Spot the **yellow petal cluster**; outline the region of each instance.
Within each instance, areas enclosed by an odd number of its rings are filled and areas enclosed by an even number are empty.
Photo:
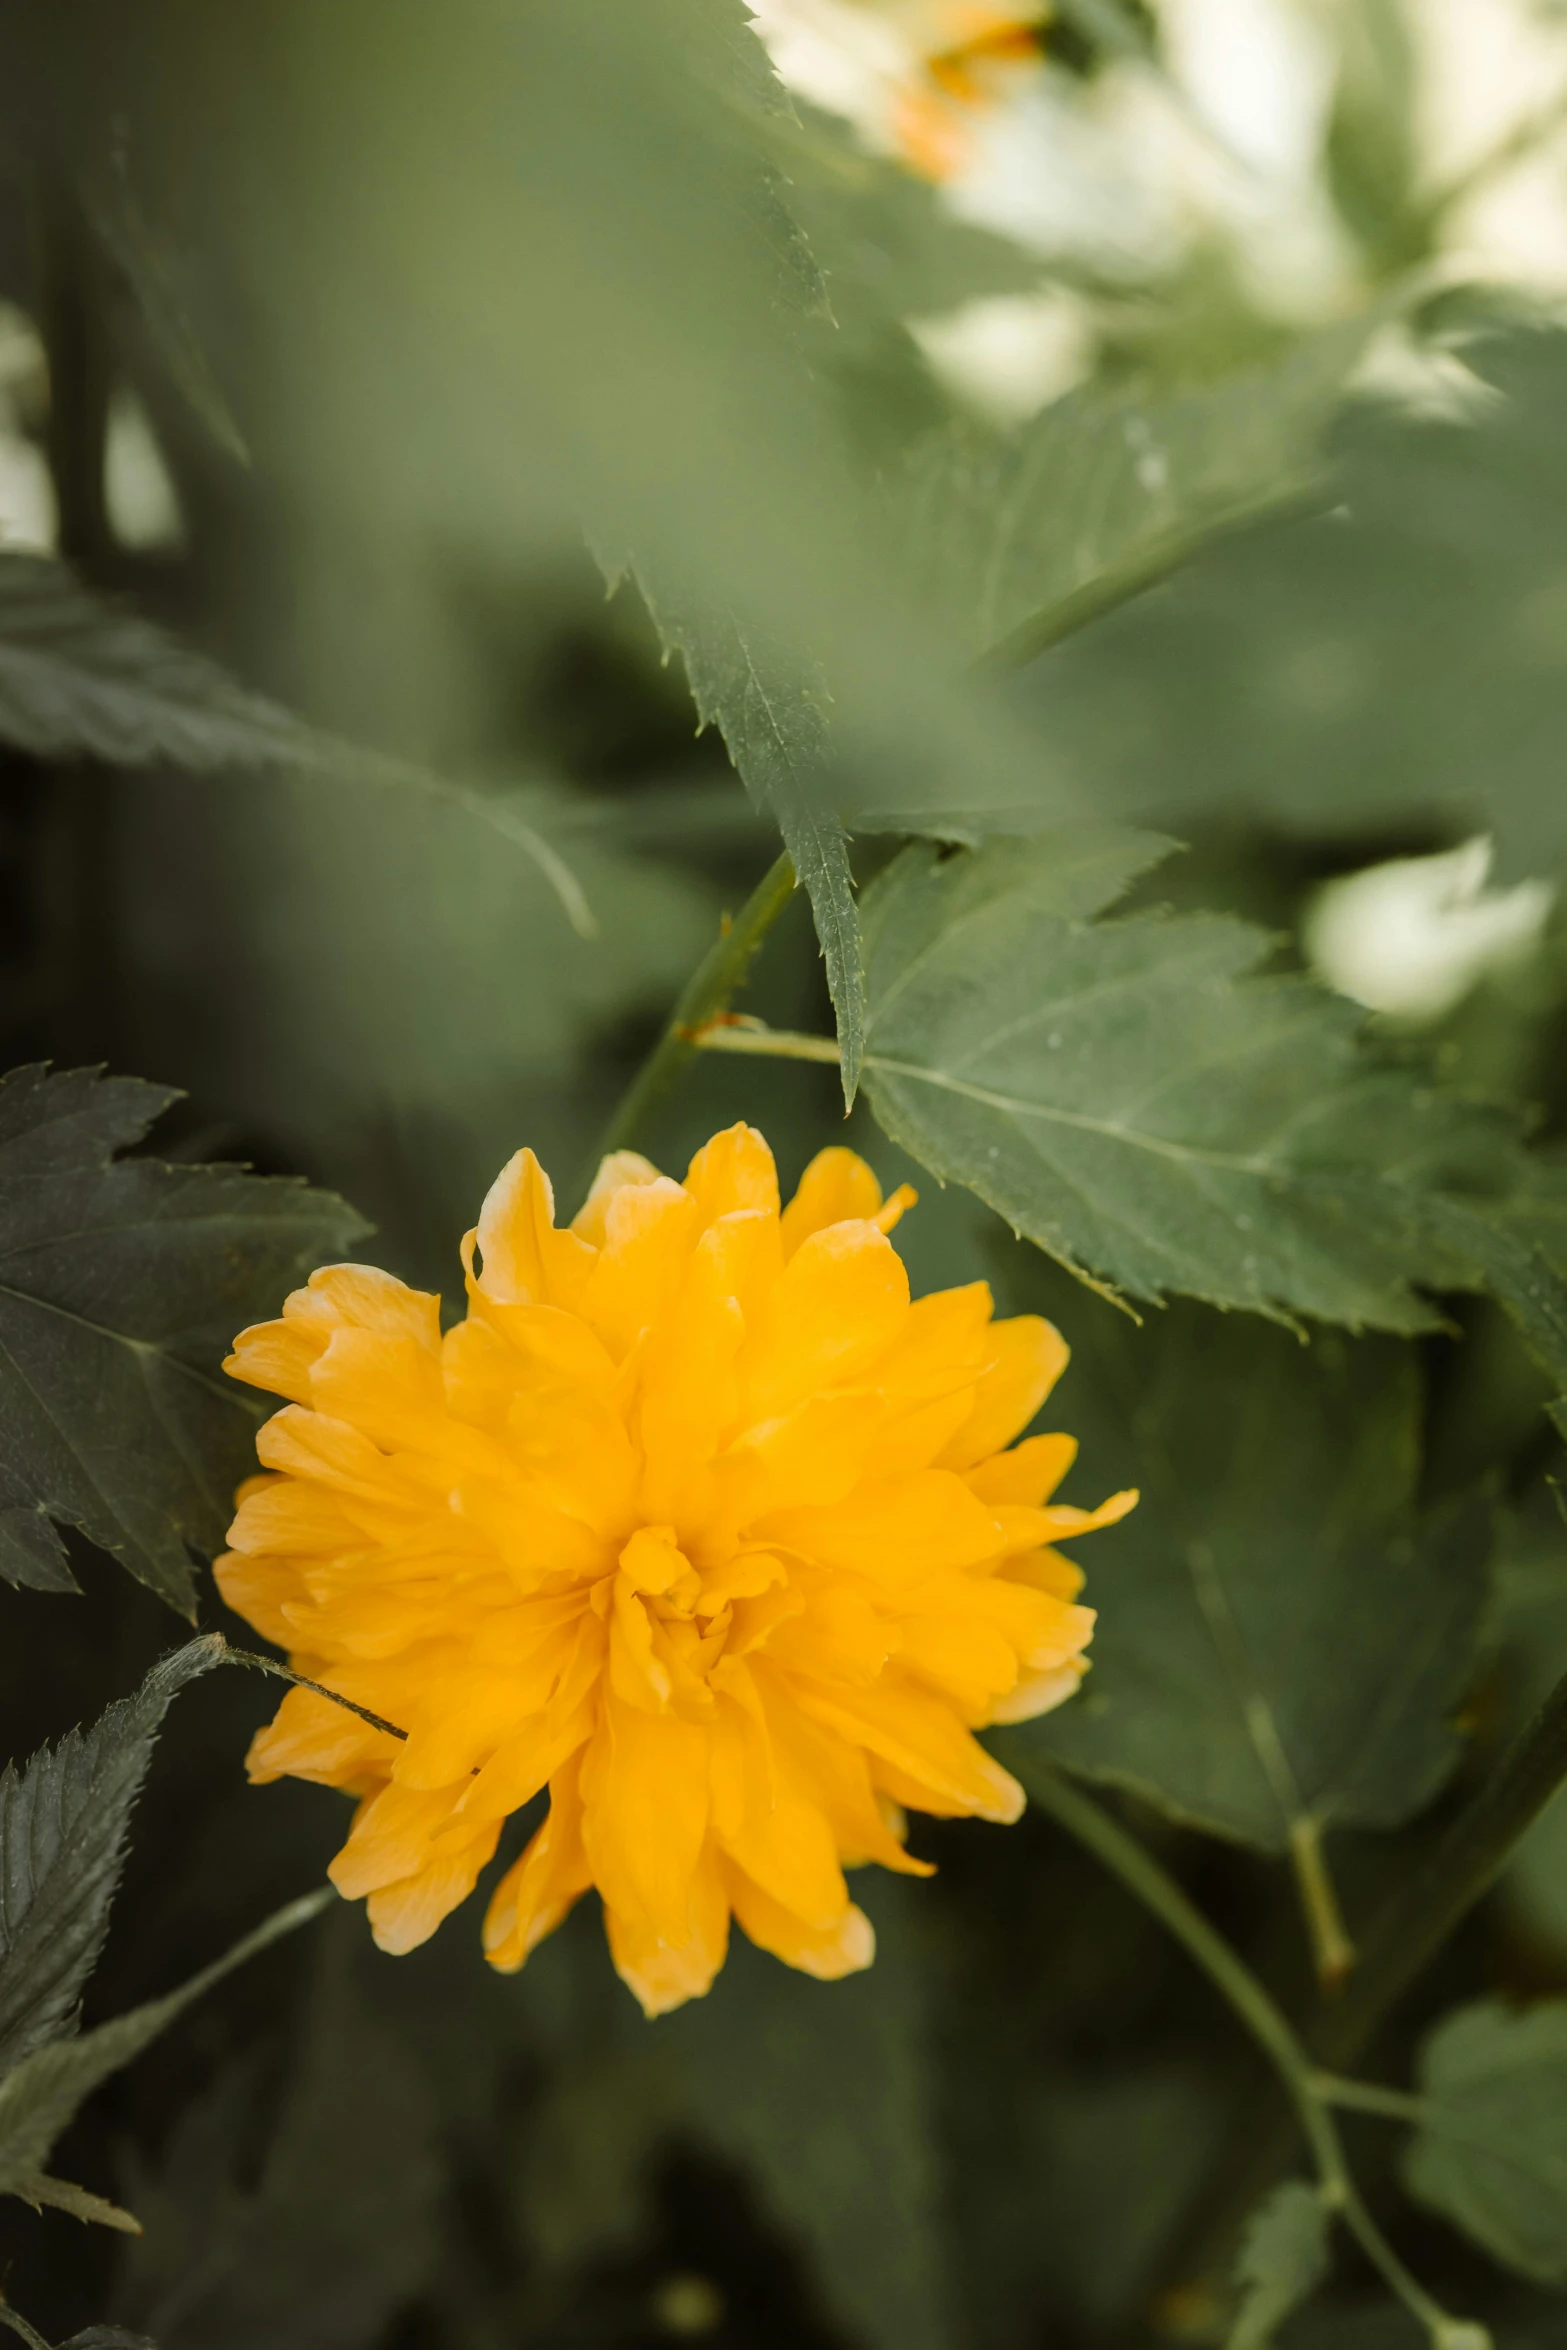
[[[235,1344],[228,1371],[287,1400],[257,1438],[265,1474],[246,1485],[217,1576],[225,1598],[307,1676],[408,1732],[404,1743],[297,1687],[251,1748],[251,1777],[301,1776],[355,1792],[360,1806],[331,1876],[389,1951],[408,1951],[472,1890],[507,1818],[548,1786],[546,1820],[493,1893],[484,1930],[490,1959],[514,1970],[591,1884],[599,1889],[615,1964],[651,2014],[705,1991],[724,1959],[731,1913],[757,1944],[823,1978],[868,1965],[874,1941],[842,1870],[866,1861],[923,1874],[903,1848],[903,1807],[1011,1821],[1024,1797],[970,1731],[1042,1712],[1076,1687],[1094,1618],[1075,1602],[1081,1576],[1052,1545],[1123,1514],[1129,1494],[1090,1514],[1049,1502],[1076,1449],[1059,1434],[1015,1444],[1067,1360],[1058,1333],[1037,1317],[997,1322],[983,1282],[912,1301],[889,1231],[913,1194],[883,1198],[871,1169],[841,1148],[821,1153],[782,1212],[772,1153],[752,1128],[718,1134],[676,1184],[633,1153],[612,1155],[571,1227],[556,1229],[550,1183],[527,1150],[506,1166],[465,1244],[469,1314],[442,1336],[438,1300],[366,1266],[329,1267]]]

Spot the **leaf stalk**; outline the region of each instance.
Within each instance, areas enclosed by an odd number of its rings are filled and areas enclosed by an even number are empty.
[[[1170,1932],[1213,1983],[1267,2057],[1296,2110],[1316,2165],[1325,2208],[1339,2217],[1396,2296],[1425,2329],[1432,2350],[1486,2350],[1485,2330],[1442,2309],[1405,2267],[1374,2222],[1350,2173],[1332,2109],[1344,2084],[1335,2082],[1331,2100],[1305,2046],[1271,1994],[1147,1849],[1095,1801],[1045,1763],[1035,1763],[1028,1773],[1028,1792],[1033,1800],[1109,1868]]]
[[[719,935],[682,992],[662,1036],[628,1088],[601,1138],[598,1157],[628,1146],[700,1048],[710,1043],[706,1031],[715,1031],[735,993],[744,985],[761,944],[790,900],[796,885],[795,867],[786,851],[777,858],[736,917],[725,920]],[[833,1042],[829,1056],[836,1063],[839,1049]]]

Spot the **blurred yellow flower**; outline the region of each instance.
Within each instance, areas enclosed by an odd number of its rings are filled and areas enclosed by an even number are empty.
[[[773,1158],[760,1134],[738,1125],[709,1142],[679,1185],[630,1152],[608,1158],[573,1225],[556,1229],[550,1184],[530,1151],[507,1165],[465,1244],[470,1312],[442,1338],[437,1301],[370,1267],[329,1267],[237,1343],[228,1370],[291,1401],[259,1433],[264,1475],[246,1485],[217,1578],[226,1599],[309,1676],[408,1731],[403,1744],[315,1694],[295,1688],[250,1750],[254,1780],[294,1775],[351,1789],[362,1801],[331,1876],[345,1897],[364,1897],[381,1947],[408,1951],[471,1891],[507,1817],[549,1785],[548,1816],[490,1901],[484,1943],[495,1966],[514,1970],[591,1884],[599,1888],[615,1963],[651,2015],[706,1990],[724,1959],[731,1911],[756,1943],[822,1978],[868,1965],[873,1931],[849,1898],[842,1866],[872,1860],[910,1873],[901,1808],[1012,1821],[1024,1797],[970,1729],[1041,1713],[1077,1686],[1094,1617],[1074,1603],[1081,1576],[1051,1545],[1120,1517],[1136,1497],[1122,1494],[1092,1514],[1048,1502],[1076,1447],[1052,1434],[1014,1445],[1066,1362],[1066,1346],[1043,1319],[996,1321],[983,1282],[911,1302],[904,1265],[886,1236],[914,1195],[903,1188],[884,1204],[872,1170],[846,1149],[822,1152],[781,1214]]]
[[[1008,100],[1039,65],[1045,7],[1022,0],[996,6],[992,0],[751,0],[754,22],[783,81],[824,107],[853,121],[866,141],[935,181],[953,177],[968,161],[973,117]]]

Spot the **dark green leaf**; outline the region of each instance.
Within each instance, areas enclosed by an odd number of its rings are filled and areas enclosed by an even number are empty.
[[[1424,1208],[1432,1193],[1500,1191],[1515,1179],[1515,1133],[1508,1119],[1431,1090],[1418,1071],[1362,1050],[1354,1010],[1302,980],[1250,976],[1271,942],[1250,926],[1220,917],[1088,921],[1162,846],[1144,836],[1096,833],[947,854],[910,846],[867,892],[864,912],[868,967],[867,1092],[880,1123],[941,1179],[964,1182],[1020,1232],[1073,1268],[1146,1299],[1179,1290],[1226,1306],[1412,1331],[1436,1321],[1414,1284],[1478,1285],[1470,1257]]]
[[[278,1310],[285,1292],[318,1262],[343,1256],[366,1228],[341,1201],[292,1181],[257,1178],[234,1168],[174,1167],[113,1154],[139,1141],[173,1095],[141,1081],[22,1069],[0,1082],[0,1576],[42,1588],[73,1588],[52,1520],[74,1524],[182,1611],[194,1603],[190,1550],[218,1547],[260,1412],[216,1367],[236,1331]]]
[[[1545,2284],[1567,2286],[1567,2002],[1553,2001],[1521,2013],[1487,2000],[1459,2010],[1445,2020],[1426,2043],[1419,2068],[1423,2115],[1406,2161],[1410,2191],[1445,2214],[1500,2261]]]
[[[286,1905],[180,1988],[74,2038],[59,2039],[34,2050],[0,2080],[0,2193],[40,2202],[60,2200],[60,2183],[46,2179],[44,2169],[54,2144],[91,2092],[140,2054],[194,2001],[250,1958],[316,1916],[335,1897],[329,1887]]]
[[[1238,2257],[1235,2281],[1244,2291],[1226,2350],[1269,2350],[1278,2326],[1310,2297],[1326,2276],[1328,2265],[1328,2220],[1319,2189],[1292,2180],[1278,2187],[1251,2216]]]
[[[1474,1677],[1490,1535],[1489,1509],[1473,1502],[1423,1524],[1416,1515],[1421,1394],[1412,1351],[1394,1341],[1321,1335],[1308,1345],[1265,1325],[1176,1306],[1141,1330],[1104,1311],[1084,1314],[1061,1401],[1097,1490],[1137,1483],[1143,1498],[1130,1518],[1083,1549],[1090,1599],[1103,1598],[1090,1676],[1078,1701],[1005,1739],[1025,1778],[1028,1754],[1043,1746],[1067,1763],[1142,1791],[1182,1818],[1275,1852],[1298,1848],[1335,1824],[1386,1828],[1410,1816],[1434,1795],[1459,1753],[1452,1721]]]
[[[186,1683],[221,1661],[222,1641],[209,1638],[190,1643],[154,1667],[136,1696],[114,1703],[90,1730],[72,1730],[53,1751],[44,1748],[20,1771],[9,1765],[0,1780],[0,2076],[70,2026],[73,2010],[101,1949],[124,1852],[130,1814],[148,1769],[158,1730],[172,1698]]]

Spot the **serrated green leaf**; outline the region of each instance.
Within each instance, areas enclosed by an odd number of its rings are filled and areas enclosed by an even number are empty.
[[[1417,1069],[1363,1050],[1356,1012],[1303,980],[1252,976],[1270,941],[1250,926],[1217,916],[1088,921],[1153,851],[1145,836],[1128,835],[1121,874],[1104,863],[1103,833],[1082,850],[1070,835],[950,854],[911,844],[866,893],[863,914],[868,976],[866,1088],[878,1121],[940,1179],[964,1182],[1019,1232],[1073,1268],[1144,1299],[1180,1291],[1223,1305],[1410,1332],[1436,1324],[1417,1283],[1478,1286],[1479,1277],[1455,1230],[1426,1214],[1429,1197],[1501,1191],[1516,1178],[1516,1135],[1510,1119],[1431,1089]]]
[[[315,1917],[336,1897],[329,1887],[285,1905],[213,1963],[174,1991],[74,2038],[58,2039],[34,2050],[0,2080],[0,2193],[30,2198],[40,2184],[52,2147],[91,2092],[140,2054],[193,2002],[253,1956]]]
[[[1322,437],[1381,313],[1368,313],[1309,338],[1269,365],[1161,394],[1090,385],[1054,401],[1028,425],[1005,435],[958,423],[918,447],[892,492],[907,559],[975,654],[988,648],[1008,659],[1024,659],[1168,572],[1214,535],[1295,506],[1323,480]]]
[[[63,562],[31,554],[0,552],[0,740],[42,759],[90,757],[126,767],[158,762],[199,770],[241,764],[334,769],[363,756],[304,724],[279,705],[238,685],[219,665],[186,647],[132,609],[90,590]]]
[[[143,2335],[112,2325],[94,2325],[72,2336],[60,2346],[60,2350],[158,2350],[158,2346]],[[0,2298],[0,2323],[26,2343],[29,2350],[51,2350],[51,2346],[26,2319]]]
[[[283,1294],[320,1261],[344,1256],[366,1228],[344,1202],[291,1180],[257,1178],[238,1169],[170,1166],[115,1154],[140,1140],[174,1095],[142,1081],[27,1068],[0,1078],[0,1577],[42,1589],[74,1589],[54,1522],[75,1525],[178,1609],[189,1613],[195,1592],[189,1553],[219,1546],[260,1412],[216,1368],[238,1329],[278,1310]]]
[[[222,1660],[222,1640],[207,1638],[193,1642],[155,1665],[135,1697],[113,1703],[91,1729],[71,1731],[53,1751],[44,1748],[20,1771],[9,1765],[0,1780],[0,2078],[47,2041],[69,2029],[73,2010],[100,1952],[124,1854],[128,1825],[166,1709],[181,1688]]]
[[[1501,2262],[1547,2285],[1567,2286],[1567,2001],[1550,2001],[1523,2013],[1486,2000],[1451,2013],[1426,2042],[1420,2061],[1421,2122],[1405,2161],[1410,2192],[1442,2212]]]
[[[1326,2277],[1328,2266],[1328,2222],[1320,2191],[1302,2182],[1290,2181],[1277,2188],[1255,2211],[1247,2225],[1237,2261],[1236,2280],[1244,2294],[1228,2339],[1227,2350],[1270,2350],[1277,2328],[1312,2295]]]
[[[675,593],[638,558],[626,564],[603,553],[600,559],[611,580],[626,568],[633,570],[663,644],[681,655],[701,722],[719,726],[733,762],[755,804],[777,821],[799,878],[810,898],[838,1026],[846,1102],[853,1103],[864,1039],[864,981],[846,835],[827,794],[829,745],[826,686],[734,615]]]
[[[140,2224],[135,2217],[119,2206],[74,2184],[40,2173],[22,2180],[11,2190],[17,2198],[37,2210],[56,2209],[84,2223],[105,2226],[115,2232],[134,2236],[140,2232]]]
[[[1139,1508],[1084,1552],[1090,1602],[1105,1594],[1082,1697],[1001,1741],[1026,1785],[1029,1755],[1040,1752],[1148,1795],[1177,1817],[1274,1852],[1297,1851],[1332,1826],[1391,1827],[1434,1796],[1460,1752],[1452,1722],[1475,1676],[1491,1534],[1490,1508],[1476,1500],[1423,1522],[1416,1512],[1421,1401],[1417,1366],[1407,1345],[1324,1333],[1308,1344],[1269,1326],[1178,1305],[1140,1329],[1102,1310],[1083,1315],[1061,1400],[1098,1490],[1140,1485]]]

